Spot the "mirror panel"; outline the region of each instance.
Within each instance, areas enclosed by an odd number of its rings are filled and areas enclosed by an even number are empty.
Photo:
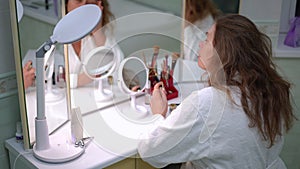
[[[229,13],[239,13],[240,0],[201,0],[197,1],[189,0],[185,0],[185,10],[184,15],[185,20],[184,27],[184,37],[183,58],[189,60],[197,61],[198,59],[199,44],[200,40],[204,40],[206,38],[205,34],[214,23],[214,21],[217,16]]]
[[[182,0],[175,0],[159,1],[157,0],[150,3],[145,0],[110,0],[108,1],[111,12],[114,16],[114,20],[100,29],[106,38],[106,41],[100,45],[90,44],[89,40],[96,37],[98,30],[93,38],[93,34],[88,36],[81,42],[80,59],[79,58],[74,47],[75,44],[67,46],[69,63],[71,93],[71,108],[79,107],[83,115],[89,114],[106,107],[115,105],[124,101],[129,100],[129,96],[120,91],[117,84],[118,74],[117,69],[115,71],[112,75],[107,78],[102,79],[101,85],[105,89],[113,91],[113,100],[97,101],[95,92],[99,85],[99,80],[90,78],[86,79],[89,82],[82,85],[82,80],[80,76],[84,73],[83,66],[84,68],[83,61],[94,48],[104,45],[113,49],[113,53],[116,55],[118,60],[116,68],[119,68],[119,65],[122,59],[132,56],[130,55],[144,49],[152,48],[154,45],[158,45],[166,50],[180,52],[181,40],[181,30],[182,22],[181,18],[182,4]],[[74,76],[77,81],[75,85],[73,84],[74,80]],[[106,0],[101,2],[106,4]],[[171,3],[173,5],[167,5]]]
[[[186,0],[166,0],[162,1],[158,0],[151,1],[141,0],[110,0],[109,3],[111,11],[114,15],[116,20],[110,25],[108,30],[114,38],[110,45],[117,49],[113,52],[118,56],[119,62],[124,58],[137,53],[144,60],[143,52],[150,50],[146,59],[148,63],[152,56],[152,47],[157,44],[160,48],[167,53],[177,52],[181,54],[182,24],[180,17],[185,15],[181,12],[186,10]],[[45,9],[45,5],[41,2],[26,0],[21,0],[24,7],[24,16],[17,25],[18,29],[19,45],[19,53],[24,66],[27,60],[31,60],[34,62],[35,51],[52,33],[54,26],[59,19],[61,15],[60,11],[65,11],[65,1],[59,4],[50,3],[48,10]],[[94,90],[98,85],[97,81],[93,81],[88,84],[71,90],[72,107],[80,107],[83,114],[91,113],[97,110],[125,100],[130,98],[120,92],[116,84],[117,73],[115,73],[109,78],[104,80],[104,86],[111,89],[115,94],[113,102],[97,102],[87,99],[92,95]],[[66,90],[66,86],[69,86],[68,75],[72,73],[73,64],[69,61],[70,57],[64,58],[63,50],[68,54],[68,49],[58,44],[55,51],[55,65],[54,69],[53,82],[56,89],[65,93],[66,97],[63,104],[67,104],[67,100],[70,96]],[[34,117],[36,107],[35,100],[34,86],[26,89],[24,98],[25,98],[26,115],[23,119],[28,120],[27,124],[29,128],[30,138],[34,127],[30,122]],[[68,119],[67,114],[68,107],[66,106],[58,110],[54,110],[51,103],[46,111],[52,111],[59,112],[59,114],[55,113],[47,116],[50,123],[49,132],[54,131]],[[236,11],[239,4],[239,0],[233,0],[233,5],[229,5],[230,11]],[[219,8],[223,8],[222,0],[214,0]],[[84,47],[85,52],[88,53],[91,49]],[[154,12],[164,13],[165,15],[157,14]],[[160,56],[161,61],[165,56]],[[77,98],[85,98],[84,101]],[[131,21],[136,21],[136,25]],[[65,61],[70,64],[65,65]],[[222,10],[226,13],[227,9]],[[34,141],[33,137],[30,142]],[[138,13],[138,15],[130,15]],[[228,1],[225,2],[228,6]]]
[[[25,84],[19,92],[24,92],[24,111],[21,110],[22,116],[21,114],[25,139],[24,147],[30,148],[35,141],[35,127],[34,120],[36,116],[36,92],[35,81],[27,83],[29,76],[25,76],[31,72],[31,77],[35,78],[35,66],[36,68],[35,53],[36,49],[40,47],[52,34],[52,32],[56,23],[61,17],[60,6],[62,4],[56,4],[51,1],[47,10],[43,1],[25,0],[20,0],[23,7],[23,15],[19,22],[13,23],[11,25],[16,25],[17,31],[13,33],[19,38],[14,40],[15,49],[20,51],[15,52],[16,62],[20,61],[20,68],[22,71],[23,76],[18,80],[22,80],[21,84]],[[45,67],[45,111],[48,123],[49,133],[50,134],[68,121],[67,104],[68,103],[66,97],[67,93],[65,79],[65,67],[63,51],[63,45],[57,45],[50,56],[46,66]],[[15,2],[10,1],[12,8],[12,12],[17,14],[18,10],[15,5]]]
[[[167,0],[161,1],[157,0],[153,1],[139,0],[110,0],[112,12],[116,13],[115,16],[117,20],[116,21],[115,33],[117,41],[121,48],[124,53],[125,57],[130,55],[135,52],[143,49],[152,48],[152,46],[157,45],[166,50],[180,53],[181,47],[181,40],[182,24],[181,13],[183,4],[183,0]],[[123,10],[119,10],[122,8]]]

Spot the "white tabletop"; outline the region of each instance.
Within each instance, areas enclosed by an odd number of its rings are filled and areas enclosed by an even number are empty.
[[[69,162],[58,164],[45,163],[35,158],[32,153],[26,153],[23,148],[22,144],[16,142],[14,138],[6,141],[6,148],[16,156],[21,153],[27,161],[30,167],[45,168],[60,168],[64,169],[69,168],[101,168],[106,167],[133,155],[137,154],[137,149],[141,134],[148,131],[155,124],[157,116],[153,116],[150,112],[145,113],[133,112],[127,111],[130,106],[130,102],[128,101],[83,116],[84,136],[90,136],[94,137],[93,141],[86,147],[85,153],[75,160]],[[203,83],[197,83],[183,82],[185,83],[180,83],[176,86],[179,91],[179,97],[168,101],[170,103],[178,103],[193,91],[203,88]],[[50,137],[50,142],[52,137],[57,137],[57,135],[62,136],[58,138],[64,141],[69,140],[70,136],[70,123],[67,123]],[[149,109],[144,103],[144,96],[137,98],[137,104],[146,106]]]
[[[69,168],[101,168],[109,166],[126,158],[131,157],[137,154],[137,147],[143,133],[151,129],[157,120],[157,116],[151,114],[149,105],[144,105],[144,95],[140,96],[136,99],[136,103],[147,108],[148,112],[146,113],[137,112],[130,108],[130,102],[129,97],[120,97],[125,101],[114,102],[111,104],[90,103],[91,92],[86,91],[91,88],[78,88],[75,93],[82,99],[84,104],[96,104],[95,110],[88,113],[83,114],[83,122],[84,136],[89,136],[94,138],[92,142],[87,146],[85,152],[78,158],[69,162],[58,164],[45,163],[37,159],[33,156],[32,152],[28,153],[23,149],[23,145],[16,142],[14,138],[6,141],[6,148],[16,156],[21,153],[25,158],[26,163],[31,168],[35,167],[40,168],[60,168],[64,169]],[[200,79],[201,75],[204,72],[198,69],[196,62],[179,60],[178,69],[175,69],[174,75],[176,79],[181,79],[178,77],[181,71],[183,75],[181,82],[176,83],[175,86],[179,93],[178,97],[170,100],[167,102],[180,104],[182,100],[192,92],[203,88],[205,83],[199,81],[195,82],[195,80]],[[69,122],[54,132],[50,139],[59,139],[63,142],[70,141],[70,122]],[[116,97],[120,95],[120,93],[116,93]],[[85,109],[89,109],[88,105]]]

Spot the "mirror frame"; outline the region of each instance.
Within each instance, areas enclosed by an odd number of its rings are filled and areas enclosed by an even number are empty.
[[[17,81],[18,95],[21,120],[23,137],[23,146],[25,150],[32,149],[33,145],[30,140],[29,129],[27,111],[26,98],[23,79],[22,61],[21,52],[19,29],[17,14],[17,5],[15,0],[10,0],[9,2],[10,14],[11,24],[11,28],[13,44],[14,52],[13,50],[14,55],[16,74]],[[67,117],[68,120],[60,126],[60,127],[67,123],[69,121],[70,117],[70,91],[69,78],[70,77],[66,76],[66,89]],[[63,0],[59,5],[61,6],[61,10],[62,18],[65,14],[65,5]],[[66,73],[68,73],[68,61],[66,57],[65,56],[65,50],[64,53],[65,65]]]
[[[131,96],[132,95],[137,95],[141,93],[145,89],[148,82],[147,82],[149,78],[149,70],[145,63],[139,58],[135,56],[130,56],[132,57],[128,57],[122,60],[118,70],[118,86],[120,90],[126,94]],[[143,64],[141,65],[145,68],[146,74],[146,81],[144,86],[139,86],[141,87],[140,91],[136,91],[136,92],[130,90],[129,87],[125,84],[124,79],[124,72],[125,66],[130,60],[135,60],[141,63]]]
[[[28,127],[27,116],[24,85],[23,81],[23,77],[22,64],[20,49],[20,45],[19,41],[20,41],[19,37],[17,13],[16,8],[17,8],[15,0],[10,0],[9,3],[10,7],[11,25],[12,36],[13,40],[14,54],[16,73],[17,81],[18,94],[21,120],[22,125],[23,135],[24,149],[31,149],[33,145],[30,145],[30,140]]]
[[[14,55],[16,71],[17,83],[19,100],[20,114],[22,123],[23,133],[24,149],[31,149],[32,147],[29,134],[29,130],[26,103],[26,99],[23,79],[22,62],[21,51],[19,31],[19,27],[18,23],[17,14],[16,2],[13,0],[9,2],[10,7],[11,23],[12,37],[13,39]],[[71,100],[70,81],[69,64],[68,49],[67,44],[63,46],[63,51],[65,66],[65,74],[66,88],[67,114],[67,118],[70,119],[71,105]],[[66,16],[65,5],[65,1],[60,1],[61,16],[62,18],[65,14]],[[182,6],[182,17],[184,17],[185,4],[185,0],[181,0]],[[180,53],[184,52],[183,51],[183,43],[181,43],[180,48]],[[183,31],[181,31],[181,40],[183,37]],[[180,22],[182,23],[181,27],[183,28],[183,26],[184,22]],[[68,119],[67,122],[69,121]]]

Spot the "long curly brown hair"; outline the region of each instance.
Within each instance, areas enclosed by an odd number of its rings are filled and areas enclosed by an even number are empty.
[[[291,88],[291,84],[280,76],[276,70],[276,66],[272,60],[272,50],[271,41],[269,37],[259,31],[254,23],[244,16],[233,14],[229,15],[222,16],[216,19],[216,27],[213,44],[223,66],[222,69],[225,79],[226,86],[237,86],[241,92],[241,103],[244,110],[249,119],[249,127],[257,127],[262,136],[263,139],[270,142],[270,147],[274,144],[276,136],[281,136],[283,133],[283,126],[286,132],[291,128],[293,120],[296,119],[292,110],[290,88]]]

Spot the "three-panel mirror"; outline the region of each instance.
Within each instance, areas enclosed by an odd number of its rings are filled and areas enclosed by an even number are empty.
[[[16,58],[16,62],[20,62],[20,66],[19,70],[23,72],[22,81],[24,85],[20,92],[24,92],[24,104],[21,108],[23,126],[25,135],[25,142],[29,148],[35,140],[34,127],[34,121],[36,114],[36,91],[34,78],[35,62],[35,51],[43,42],[49,38],[57,22],[63,15],[80,6],[86,4],[95,4],[102,8],[102,19],[93,31],[88,35],[82,39],[71,44],[64,45],[57,45],[50,60],[45,65],[45,99],[46,115],[50,134],[54,132],[61,126],[68,122],[70,109],[79,107],[84,116],[125,101],[130,99],[128,94],[121,92],[117,84],[118,74],[118,69],[122,60],[127,57],[138,57],[143,60],[147,66],[153,57],[153,52],[152,47],[158,45],[161,51],[157,59],[164,58],[166,54],[177,53],[182,53],[181,57],[190,58],[182,51],[185,34],[183,37],[185,25],[182,19],[185,16],[191,14],[189,9],[190,5],[189,0],[156,0],[152,1],[140,0],[65,0],[60,3],[57,1],[51,1],[47,4],[41,0],[21,0],[24,10],[22,19],[17,23],[13,23],[17,29],[15,33],[19,39],[15,39],[15,48],[20,53]],[[17,8],[11,12],[18,12]],[[15,2],[10,3],[16,7]]]

